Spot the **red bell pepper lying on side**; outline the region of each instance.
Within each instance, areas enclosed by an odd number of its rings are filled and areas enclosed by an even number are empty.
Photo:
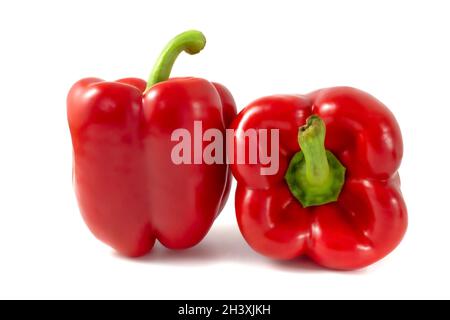
[[[353,88],[338,87],[320,90],[304,96],[282,95],[259,99],[242,110],[231,125],[235,129],[232,171],[238,182],[235,205],[240,230],[247,241],[255,250],[267,256],[279,259],[292,259],[306,254],[320,265],[336,269],[354,269],[367,266],[384,257],[399,244],[407,228],[407,211],[400,190],[400,181],[397,171],[401,161],[403,149],[400,129],[392,113],[380,102],[368,94]],[[238,148],[249,150],[244,132],[248,129],[279,129],[280,145],[278,174],[262,176],[260,169],[268,166],[259,164],[244,165],[237,163]]]
[[[172,162],[171,151],[176,142],[170,140],[174,129],[185,128],[192,133],[195,121],[201,121],[204,130],[211,128],[219,129],[223,133],[236,114],[235,104],[229,91],[221,85],[197,78],[178,78],[168,79],[173,64],[180,51],[196,54],[206,45],[204,35],[197,31],[188,31],[174,38],[163,51],[154,68],[148,83],[139,79],[131,78],[108,82],[95,78],[83,79],[76,83],[69,92],[67,102],[68,121],[72,138],[74,155],[73,175],[77,198],[83,217],[94,235],[126,256],[140,256],[151,250],[156,239],[169,248],[180,249],[194,246],[205,236],[227,199],[231,181],[229,169],[226,164],[205,164],[177,165]]]

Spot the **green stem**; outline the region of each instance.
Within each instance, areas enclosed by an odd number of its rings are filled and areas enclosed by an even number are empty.
[[[294,155],[290,162],[285,175],[285,179],[290,191],[299,201],[304,207],[315,206],[337,201],[345,181],[345,168],[335,156],[330,151],[326,150],[324,145],[326,133],[326,127],[324,121],[316,115],[312,115],[307,120],[306,125],[300,128],[298,134],[298,139],[301,150]]]
[[[299,144],[304,155],[306,167],[306,178],[310,184],[318,186],[322,185],[326,182],[329,175],[329,165],[324,144],[325,140],[326,128],[324,122],[320,117],[314,115],[309,117],[306,125],[300,128],[298,136]]]
[[[191,30],[179,34],[168,43],[161,53],[154,66],[147,82],[147,90],[155,84],[164,81],[168,79],[175,61],[180,53],[184,51],[190,54],[197,54],[203,49],[206,43],[206,37],[200,32],[195,30]]]

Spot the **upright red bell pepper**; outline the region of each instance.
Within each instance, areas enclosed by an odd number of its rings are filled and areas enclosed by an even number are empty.
[[[201,121],[204,130],[215,128],[224,133],[236,113],[234,101],[228,90],[219,84],[196,78],[178,78],[168,79],[175,60],[182,50],[194,55],[202,50],[206,41],[202,33],[195,31],[188,31],[177,36],[168,44],[157,61],[148,82],[134,78],[130,78],[109,82],[96,78],[82,79],[72,87],[67,97],[67,111],[74,152],[73,175],[75,189],[82,215],[94,235],[126,256],[140,256],[151,250],[156,239],[168,248],[181,249],[195,245],[205,236],[227,199],[231,181],[229,169],[226,164],[207,164],[177,165],[172,162],[171,150],[178,143],[170,138],[175,129],[184,128],[192,132],[194,127],[194,121]]]
[[[400,129],[392,113],[378,100],[364,92],[349,87],[337,87],[317,91],[307,95],[280,95],[259,99],[242,110],[231,125],[235,129],[232,171],[238,182],[235,205],[240,230],[247,241],[255,250],[267,256],[279,259],[292,259],[306,254],[320,265],[336,269],[354,269],[364,267],[384,257],[399,244],[407,228],[407,211],[400,190],[400,180],[397,172],[402,158],[403,148]],[[279,159],[279,171],[274,175],[263,176],[260,169],[268,166],[259,164],[239,164],[237,159],[238,149],[243,148],[250,152],[245,133],[247,129],[278,129],[280,138]],[[267,148],[263,143],[258,148]]]

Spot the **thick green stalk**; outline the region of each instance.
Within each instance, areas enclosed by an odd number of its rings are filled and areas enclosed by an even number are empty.
[[[154,66],[147,82],[147,89],[151,87],[155,84],[166,80],[169,78],[172,68],[179,54],[183,51],[187,52],[189,54],[197,54],[203,49],[206,43],[206,37],[199,31],[191,30],[179,34],[168,43],[161,53]]]
[[[298,139],[301,150],[292,158],[287,171],[285,175],[285,179],[291,192],[301,203],[305,207],[324,204],[337,201],[345,180],[345,168],[333,154],[325,149],[326,125],[320,117],[313,115],[307,119],[307,124],[299,129]]]
[[[306,167],[306,177],[310,184],[318,186],[325,184],[330,174],[329,169],[328,161],[324,144],[326,131],[324,122],[317,116],[311,116],[307,121],[306,125],[300,128],[298,136],[299,144],[304,155]]]

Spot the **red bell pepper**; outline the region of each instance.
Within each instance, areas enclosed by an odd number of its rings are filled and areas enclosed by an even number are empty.
[[[279,259],[290,259],[306,255],[319,264],[326,267],[345,270],[365,267],[384,257],[399,244],[407,228],[407,211],[400,190],[400,180],[397,172],[402,158],[403,148],[400,129],[392,113],[378,100],[364,92],[349,87],[338,87],[319,90],[307,95],[278,95],[259,99],[242,110],[230,126],[235,130],[232,171],[238,182],[235,202],[237,218],[240,229],[247,242],[257,251],[267,256]],[[263,176],[260,169],[268,166],[260,164],[239,164],[237,160],[238,149],[243,148],[250,153],[245,133],[247,129],[279,129],[279,169],[277,174]],[[260,144],[263,154],[267,154],[267,146]]]
[[[181,249],[190,247],[198,243],[206,234],[225,203],[230,189],[231,174],[226,164],[205,164],[177,165],[172,162],[171,151],[177,142],[170,139],[174,129],[183,128],[193,132],[194,121],[201,121],[204,130],[215,128],[224,133],[237,111],[232,97],[226,87],[197,78],[168,78],[176,58],[183,51],[193,55],[202,50],[206,41],[202,33],[195,31],[188,31],[174,38],[166,47],[157,61],[148,82],[131,77],[110,83],[93,77],[81,80],[70,89],[67,100],[68,119],[73,145],[73,179],[79,205],[84,219],[94,235],[121,253],[128,256],[140,256],[150,251],[156,239],[168,248]]]

